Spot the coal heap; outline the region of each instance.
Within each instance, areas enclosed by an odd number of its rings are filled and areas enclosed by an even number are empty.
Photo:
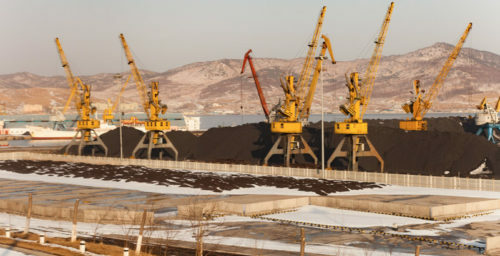
[[[167,136],[178,151],[178,160],[185,160],[196,143],[197,137],[190,132],[180,131],[171,131],[167,132]],[[132,127],[124,126],[122,128],[122,139],[123,157],[127,158],[131,157],[133,151],[145,133]],[[108,157],[120,157],[120,129],[116,128],[99,136],[108,149]],[[146,158],[148,153],[144,150],[137,155],[138,158]],[[77,154],[77,147],[72,147],[69,152],[71,154]],[[164,154],[165,159],[171,159],[172,157]],[[103,152],[97,152],[96,155],[103,155]],[[157,152],[153,152],[153,156],[157,156]],[[85,150],[85,154],[89,154],[88,150]],[[62,154],[64,152],[64,148],[61,151]]]
[[[143,132],[132,127],[122,126],[122,140],[123,156],[127,158],[131,156],[134,149],[144,134]],[[120,157],[120,130],[121,129],[117,128],[100,135],[100,137],[108,149],[108,157]]]
[[[272,146],[273,141],[271,137],[271,133],[269,129],[269,125],[265,123],[258,123],[254,124],[247,124],[234,127],[211,128],[198,138],[198,143],[192,150],[192,159],[196,160],[214,162],[218,161],[223,162],[233,162],[255,164],[259,164]]]
[[[400,120],[395,119],[373,120],[366,120],[369,124],[369,138],[385,161],[385,168],[386,172],[444,176],[468,176],[470,172],[485,163],[488,170],[492,171],[494,176],[500,178],[500,148],[489,142],[482,136],[476,136],[473,132],[477,130],[471,119],[461,117],[427,118],[429,131],[404,131],[398,128]],[[232,127],[223,127],[210,129],[198,137],[189,132],[181,131],[170,131],[167,135],[179,152],[179,160],[190,160],[208,162],[219,162],[253,164],[260,164],[278,137],[270,132],[269,123],[253,123]],[[319,123],[313,123],[303,128],[303,136],[320,159],[321,132]],[[141,131],[128,127],[123,127],[123,145],[125,157],[130,157],[133,149],[143,135]],[[334,122],[325,122],[325,157],[328,158],[343,137],[333,133]],[[115,129],[100,136],[109,149],[109,156],[115,157],[119,156],[119,129]],[[359,158],[359,169],[367,171],[378,171],[379,167],[375,158]],[[346,159],[336,159],[333,164],[334,169],[346,169],[348,163]],[[295,159],[298,166],[312,166],[312,161],[299,156]],[[282,165],[284,159],[280,156],[273,156],[270,161],[270,165]],[[145,158],[145,153],[138,157]]]

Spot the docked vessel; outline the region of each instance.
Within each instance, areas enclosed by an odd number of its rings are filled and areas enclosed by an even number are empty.
[[[69,129],[65,130],[59,130],[52,128],[36,126],[26,126],[27,129],[30,135],[32,140],[72,140],[76,133],[76,129],[74,128]],[[115,125],[110,125],[103,123],[99,128],[95,129],[98,136],[115,128]]]

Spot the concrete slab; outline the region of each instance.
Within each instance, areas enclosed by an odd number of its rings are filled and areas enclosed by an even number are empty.
[[[144,209],[157,212],[165,212],[177,209],[178,215],[189,215],[196,211],[205,214],[233,214],[250,216],[297,208],[307,205],[312,205],[397,215],[419,218],[440,220],[500,209],[500,199],[491,199],[425,195],[367,195],[345,196],[311,196],[263,195],[236,195],[232,196],[222,195],[189,196],[181,195],[167,195],[122,189],[98,188],[83,186],[37,182],[30,182],[0,179],[0,184],[9,184],[6,188],[0,188],[0,211],[9,212],[24,215],[26,212],[28,191],[33,193],[33,216],[44,218],[70,219],[75,200],[80,198],[79,219],[90,222],[136,222],[135,216],[142,213]]]
[[[310,204],[320,206],[379,213],[435,220],[440,220],[458,218],[468,215],[480,213],[500,209],[500,199],[493,199],[429,195],[428,195],[358,195],[354,196],[311,197]]]

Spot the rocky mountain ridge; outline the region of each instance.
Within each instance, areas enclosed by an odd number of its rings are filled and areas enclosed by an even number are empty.
[[[160,97],[169,107],[169,111],[200,114],[221,113],[261,113],[261,107],[249,69],[242,75],[240,74],[242,59],[223,59],[219,60],[194,63],[159,73],[141,69],[145,82],[160,81]],[[444,43],[437,43],[431,46],[400,55],[383,56],[380,63],[373,93],[368,112],[389,112],[402,113],[400,106],[411,98],[412,83],[413,79],[420,79],[424,89],[430,88],[441,68],[454,46]],[[464,48],[455,62],[433,106],[432,111],[455,112],[474,112],[474,107],[485,95],[494,98],[500,96],[500,56],[493,53],[469,48]],[[20,114],[23,104],[41,104],[46,112],[63,106],[69,94],[66,78],[62,76],[41,76],[25,72],[0,76],[1,101],[7,113]],[[327,112],[338,112],[338,106],[344,102],[347,95],[344,73],[358,71],[362,77],[368,63],[368,58],[349,61],[340,61],[334,65],[327,61],[324,62],[323,82],[325,106]],[[279,98],[283,98],[283,92],[279,85],[279,76],[290,73],[299,74],[304,58],[298,58],[289,60],[268,58],[260,58],[254,54],[254,61],[265,96],[270,108],[278,102]],[[79,77],[86,83],[92,85],[92,96],[95,102],[105,103],[108,98],[113,102],[129,74],[128,71],[116,79],[116,74],[106,73]],[[122,102],[134,102],[139,103],[133,79],[131,79],[123,95]],[[311,111],[319,113],[321,84],[319,84]]]

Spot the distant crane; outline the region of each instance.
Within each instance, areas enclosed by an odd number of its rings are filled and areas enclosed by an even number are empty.
[[[476,107],[483,112],[477,113],[475,117],[475,124],[479,127],[475,135],[480,135],[483,133],[485,134],[487,139],[493,143],[498,143],[495,139],[499,140],[500,145],[500,134],[497,134],[495,130],[498,130],[500,133],[500,119],[498,115],[500,111],[500,96],[498,99],[494,108],[487,103],[487,99],[488,98],[484,97],[480,104]]]
[[[132,75],[131,73],[127,78],[126,82],[122,85],[121,89],[116,99],[112,105],[108,108],[105,109],[103,113],[103,121],[110,123],[114,119],[114,115],[113,114],[117,107],[121,97],[122,97],[123,92],[124,92],[127,85]]]
[[[366,111],[373,89],[377,70],[380,62],[381,56],[391,17],[393,11],[394,3],[392,2],[389,7],[385,16],[380,32],[376,41],[374,50],[365,74],[361,82],[357,72],[351,73],[349,77],[346,73],[346,84],[349,94],[348,99],[348,103],[340,106],[340,112],[349,117],[343,122],[336,122],[334,129],[335,134],[342,134],[344,136],[328,160],[326,165],[329,169],[335,158],[342,157],[347,157],[349,160],[349,170],[358,171],[358,157],[366,157],[371,156],[377,158],[380,164],[381,172],[384,168],[384,162],[380,155],[368,138],[368,124],[362,120]],[[347,138],[348,140],[347,147],[347,151],[342,150]],[[366,141],[369,148],[367,151],[362,140]]]
[[[430,108],[445,80],[455,60],[458,56],[463,45],[472,27],[472,23],[469,23],[466,29],[450,55],[443,66],[430,89],[424,96],[425,91],[420,89],[420,81],[415,79],[414,84],[415,98],[409,103],[404,104],[402,107],[405,112],[413,114],[411,120],[400,121],[400,128],[404,130],[413,131],[426,131],[428,127],[427,121],[423,119]]]
[[[252,60],[249,54],[251,50],[246,52],[242,68],[242,73],[244,72],[245,64],[248,60],[254,79],[264,113],[271,126],[271,132],[279,136],[264,159],[264,165],[267,165],[270,158],[274,155],[282,155],[286,166],[290,165],[291,155],[306,154],[312,157],[316,165],[318,159],[308,144],[302,136],[302,130],[303,122],[307,122],[310,112],[311,105],[319,75],[322,69],[322,63],[326,56],[327,49],[332,59],[332,63],[335,63],[331,47],[330,39],[322,34],[323,41],[321,53],[316,59],[316,66],[312,80],[310,76],[312,70],[314,57],[317,48],[326,7],[323,7],[321,11],[309,49],[299,80],[298,85],[295,84],[294,76],[290,75],[286,76],[284,81],[280,77],[280,83],[285,95],[285,100],[274,107],[272,113],[268,109]]]
[[[148,119],[145,123],[146,132],[132,152],[132,158],[135,158],[141,150],[147,150],[147,158],[151,160],[152,152],[156,148],[159,152],[159,158],[162,160],[163,152],[169,149],[173,152],[174,159],[177,160],[178,152],[174,145],[168,138],[165,132],[170,130],[170,122],[159,117],[160,113],[165,114],[167,110],[167,105],[161,103],[159,99],[159,82],[151,82],[148,92],[143,79],[136,65],[131,52],[123,34],[120,34],[120,39],[126,56],[139,93],[143,108],[148,118]]]
[[[96,108],[92,106],[90,98],[91,94],[91,87],[88,85],[83,83],[80,78],[74,77],[59,40],[57,37],[55,41],[61,60],[62,66],[65,70],[67,79],[71,89],[70,95],[63,111],[63,114],[67,109],[74,96],[77,95],[75,102],[75,106],[80,118],[77,122],[77,131],[71,142],[66,146],[65,153],[67,155],[71,147],[78,146],[78,155],[82,155],[82,151],[87,147],[91,148],[92,155],[94,155],[96,149],[103,150],[105,155],[107,155],[108,150],[106,146],[94,130],[100,127],[100,121],[90,117],[96,112]]]
[[[252,58],[249,54],[253,51],[251,50],[252,49],[248,50],[244,56],[243,65],[242,64],[241,74],[243,74],[246,66],[247,61],[248,62],[253,76],[256,87],[260,101],[263,111],[267,120],[269,121],[270,116],[270,112],[267,105],[264,94],[263,94],[257,74],[253,64]]]

